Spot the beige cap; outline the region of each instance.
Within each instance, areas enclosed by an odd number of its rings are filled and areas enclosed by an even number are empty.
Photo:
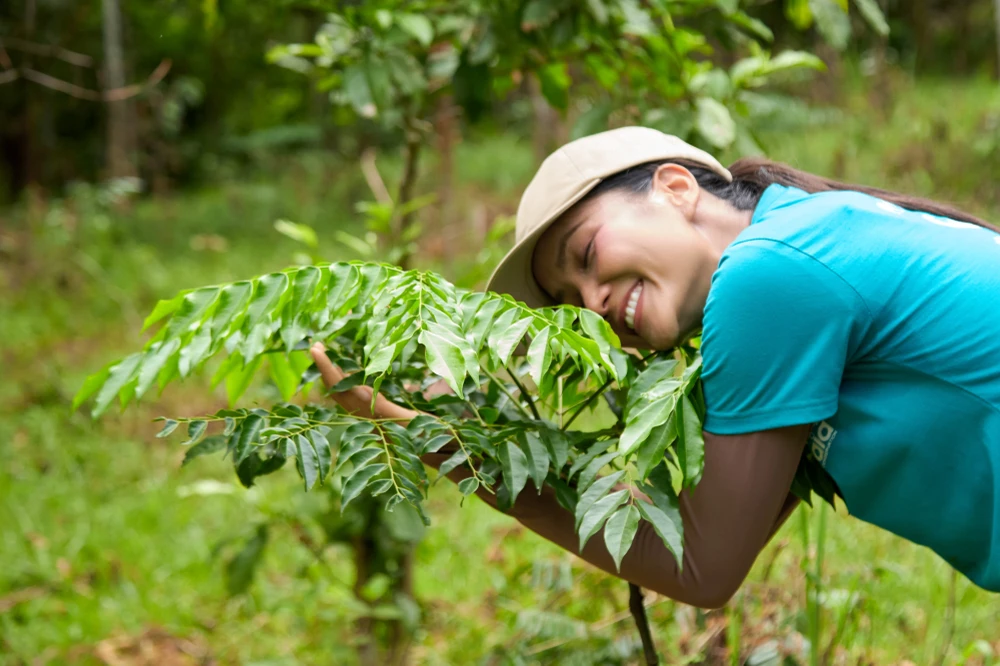
[[[522,196],[517,213],[515,231],[515,245],[496,268],[487,286],[487,290],[508,294],[532,307],[540,307],[554,304],[538,284],[532,273],[532,255],[539,237],[563,213],[580,200],[604,178],[644,163],[674,159],[685,159],[702,164],[731,182],[733,176],[714,157],[674,136],[650,128],[631,126],[607,131],[575,140],[558,149],[544,161]]]

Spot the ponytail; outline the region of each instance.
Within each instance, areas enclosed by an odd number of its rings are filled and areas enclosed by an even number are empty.
[[[733,177],[731,182],[696,162],[685,160],[672,160],[642,164],[605,178],[584,199],[589,199],[613,190],[625,190],[635,194],[649,192],[656,171],[661,164],[672,163],[685,167],[694,175],[701,188],[727,202],[738,210],[753,210],[767,187],[774,184],[797,188],[809,193],[836,191],[854,191],[870,195],[912,211],[923,212],[969,223],[1000,232],[1000,227],[951,206],[926,199],[900,194],[877,188],[843,183],[795,169],[787,165],[757,156],[739,159],[728,168]]]

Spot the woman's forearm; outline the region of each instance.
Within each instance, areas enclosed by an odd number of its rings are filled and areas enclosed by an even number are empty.
[[[701,607],[720,607],[738,589],[760,551],[798,503],[788,492],[805,439],[805,432],[800,428],[787,436],[787,442],[775,442],[773,437],[755,441],[753,435],[734,438],[716,437],[706,433],[706,456],[704,477],[694,491],[680,494],[680,511],[684,527],[684,566],[678,568],[675,559],[648,522],[642,520],[632,546],[622,562],[621,572],[617,573],[601,532],[592,537],[580,554],[573,515],[559,504],[551,487],[545,487],[540,495],[531,487],[526,487],[508,513],[529,529],[607,572],[682,602]],[[471,474],[467,469],[457,469],[447,475],[456,483]],[[496,509],[496,497],[481,488],[476,494]],[[438,467],[449,455],[425,456],[427,464]]]

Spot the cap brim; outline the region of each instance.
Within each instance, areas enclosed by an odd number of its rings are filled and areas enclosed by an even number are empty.
[[[555,221],[601,182],[601,178],[595,178],[569,199],[546,220],[516,244],[498,264],[487,284],[486,290],[509,295],[531,307],[535,308],[558,305],[541,287],[535,278],[532,270],[533,256],[537,241]],[[555,262],[556,258],[552,256],[551,261]]]

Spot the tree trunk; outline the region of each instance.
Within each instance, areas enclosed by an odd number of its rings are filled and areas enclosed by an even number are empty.
[[[135,107],[133,98],[107,102],[108,118],[106,145],[106,168],[108,178],[132,177],[137,174],[135,162],[136,145],[135,126]],[[126,86],[123,48],[121,14],[119,0],[102,0],[104,56],[104,90],[120,88]]]
[[[409,130],[405,149],[404,166],[400,187],[395,204],[398,209],[407,206],[413,198],[413,190],[417,181],[419,159],[421,144],[420,139],[415,130]],[[399,215],[394,233],[395,237],[395,242],[402,246],[408,245],[408,232],[416,212],[412,210],[407,210],[403,214]],[[411,257],[409,251],[405,249],[398,262],[403,269],[410,269]]]
[[[435,230],[441,237],[454,238],[452,231],[452,208],[454,172],[454,152],[456,140],[456,122],[458,110],[450,95],[443,95],[439,100],[435,115],[435,130],[439,163],[437,170],[437,192]],[[446,248],[443,256],[447,268],[451,269],[451,259],[459,248]]]

